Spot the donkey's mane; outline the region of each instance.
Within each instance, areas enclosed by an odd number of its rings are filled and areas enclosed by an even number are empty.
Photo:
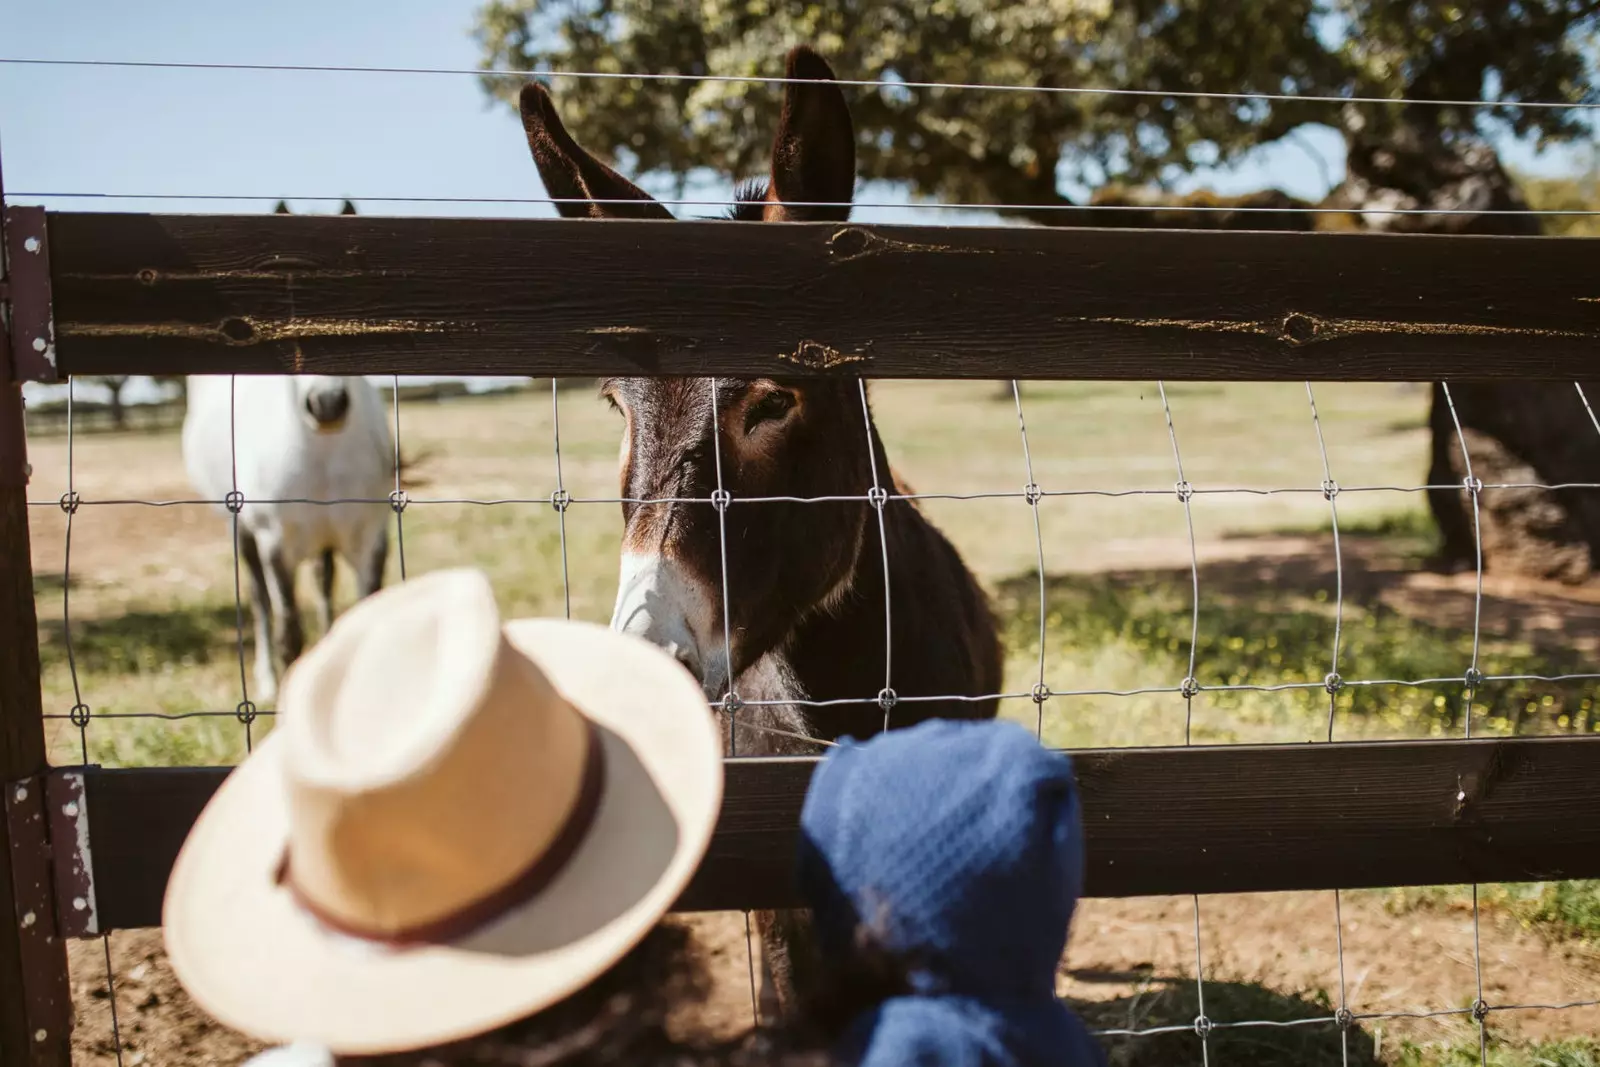
[[[725,214],[725,219],[737,221],[762,221],[764,206],[768,191],[768,183],[760,179],[748,179],[737,184],[735,191],[735,203]]]

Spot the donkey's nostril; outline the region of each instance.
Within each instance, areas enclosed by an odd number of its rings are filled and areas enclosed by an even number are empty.
[[[699,681],[703,680],[701,663],[697,652],[693,645],[680,645],[671,650],[677,661],[681,664]]]
[[[314,393],[307,397],[306,404],[307,411],[318,423],[325,424],[337,423],[344,418],[348,411],[350,400],[348,392],[343,389],[336,392],[326,392]]]

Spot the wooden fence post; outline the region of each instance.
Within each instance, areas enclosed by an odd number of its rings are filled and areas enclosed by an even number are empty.
[[[45,799],[46,750],[41,707],[40,670],[26,497],[28,476],[18,349],[24,340],[12,335],[19,266],[9,252],[2,183],[0,179],[0,376],[0,785],[3,789],[0,824],[0,1064],[33,1067],[70,1067],[72,1013],[65,941],[57,935]]]

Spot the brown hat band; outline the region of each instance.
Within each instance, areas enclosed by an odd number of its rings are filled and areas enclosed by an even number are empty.
[[[280,864],[277,877],[300,906],[328,928],[345,935],[379,943],[401,946],[456,941],[541,892],[567,865],[591,828],[604,791],[605,761],[602,741],[592,721],[585,719],[588,751],[577,797],[564,826],[548,846],[523,872],[495,891],[441,918],[395,931],[376,932],[356,927],[324,911],[296,887],[291,876],[287,849]]]

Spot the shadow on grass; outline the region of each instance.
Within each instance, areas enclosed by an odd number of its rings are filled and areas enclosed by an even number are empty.
[[[71,649],[79,671],[154,672],[176,665],[203,665],[219,655],[237,656],[237,609],[230,605],[177,605],[166,611],[136,610],[109,617],[72,619]],[[68,663],[67,629],[62,619],[40,621],[41,666],[45,668]]]
[[[1302,997],[1279,994],[1257,984],[1211,981],[1204,983],[1205,1014],[1214,1024],[1204,1043],[1211,1062],[1247,1064],[1259,1067],[1375,1067],[1380,1063],[1372,1036],[1356,1025],[1343,1035],[1333,1019],[1335,1007],[1323,997]],[[1140,993],[1110,1001],[1074,1003],[1073,1007],[1093,1029],[1143,1031],[1135,1036],[1105,1036],[1100,1039],[1112,1067],[1199,1067],[1203,1062],[1202,1043],[1193,1026],[1201,1013],[1195,981],[1185,978],[1147,978]],[[1138,975],[1118,975],[1099,978],[1120,983],[1140,979]],[[1098,977],[1074,972],[1079,981],[1095,981]],[[1244,1021],[1256,1025],[1224,1025]]]
[[[1189,567],[1047,576],[1045,593],[1047,662],[1059,656],[1085,659],[1104,646],[1118,646],[1134,657],[1166,665],[1175,685],[1187,668],[1192,642],[1196,676],[1202,687],[1300,685],[1271,695],[1281,706],[1313,716],[1327,712],[1328,697],[1321,684],[1330,670],[1338,634],[1338,672],[1344,680],[1435,680],[1428,685],[1347,685],[1338,695],[1339,716],[1382,716],[1384,723],[1414,736],[1459,728],[1465,675],[1474,658],[1474,596],[1456,591],[1405,587],[1403,571],[1362,567],[1346,553],[1341,610],[1336,610],[1337,575],[1331,551],[1212,561],[1199,565],[1198,641],[1194,644],[1193,581]],[[1524,676],[1482,685],[1473,698],[1474,721],[1503,733],[1593,731],[1597,724],[1594,679],[1544,680],[1540,678],[1595,673],[1595,658],[1573,647],[1575,641],[1600,639],[1600,613],[1583,604],[1561,612],[1554,623],[1515,599],[1484,594],[1477,664],[1484,674]],[[1000,582],[995,602],[1012,655],[1037,655],[1039,607],[1038,575],[1028,572]],[[1258,693],[1214,689],[1207,697],[1220,709],[1235,708]]]

